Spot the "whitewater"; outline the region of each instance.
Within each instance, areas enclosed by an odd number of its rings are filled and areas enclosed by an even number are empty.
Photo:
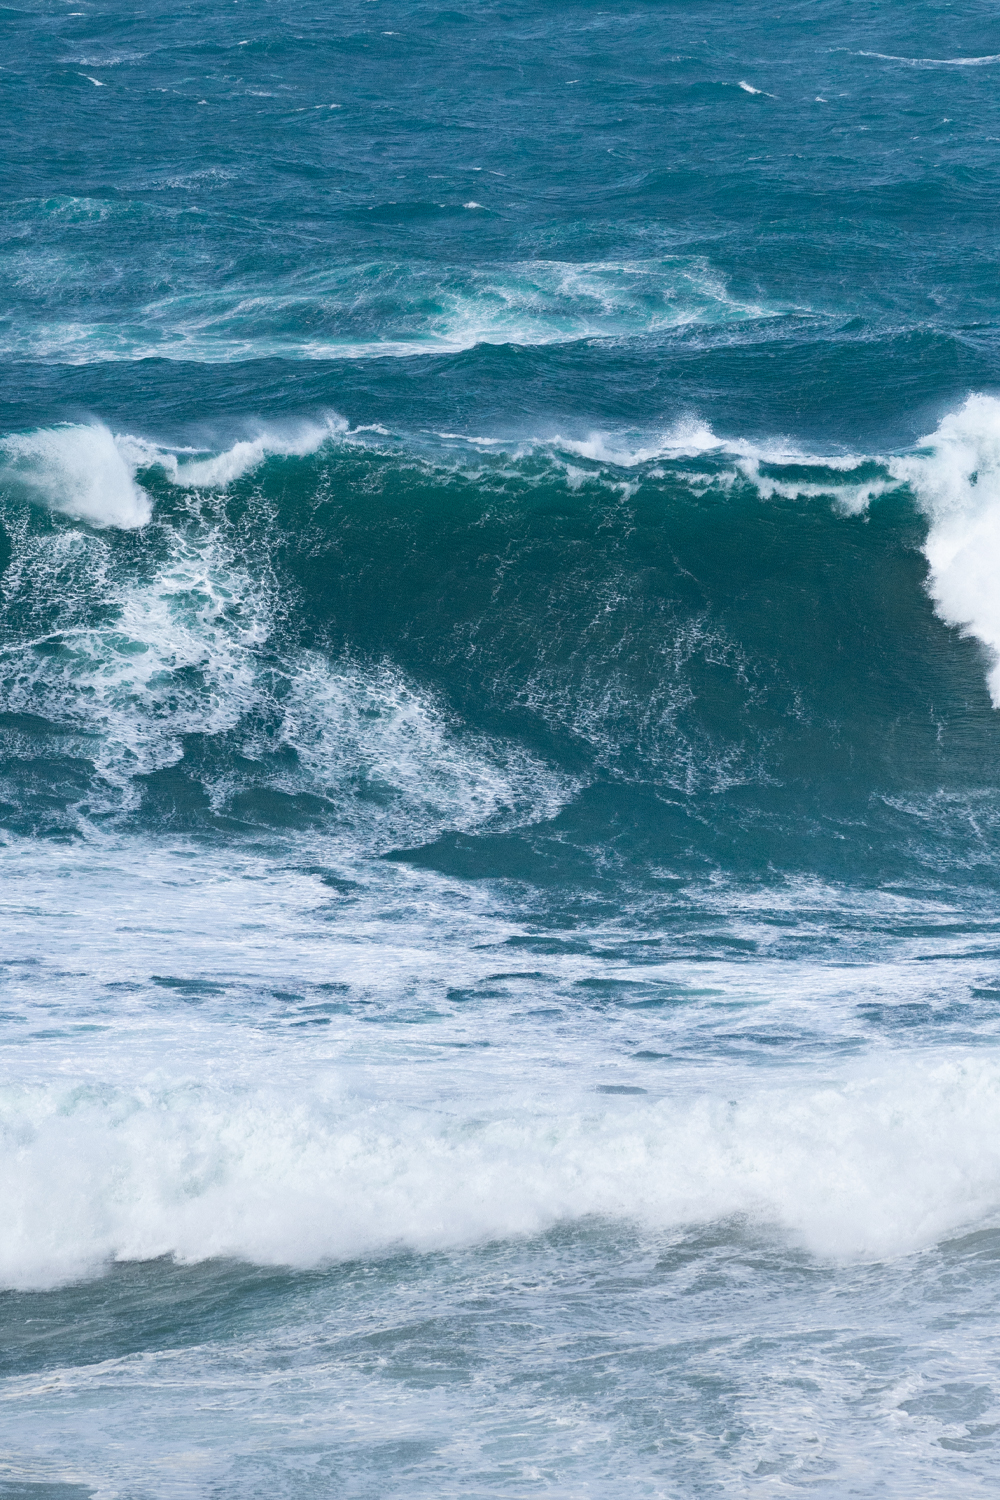
[[[0,1307],[0,1500],[305,1500],[439,1497],[976,1496],[991,1492],[1000,1430],[1000,430],[996,21],[991,9],[804,2],[767,16],[732,4],[439,9],[423,0],[358,0],[320,17],[300,6],[87,4],[4,12],[0,353]]]

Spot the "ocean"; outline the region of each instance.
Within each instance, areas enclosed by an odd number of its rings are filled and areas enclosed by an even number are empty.
[[[0,10],[0,976],[0,1500],[700,1500],[704,1497],[974,1497],[994,1492],[1000,1434],[1000,24],[985,0],[796,0],[792,3],[480,0],[449,10],[427,0],[13,1]]]

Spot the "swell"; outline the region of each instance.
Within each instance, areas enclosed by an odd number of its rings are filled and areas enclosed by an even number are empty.
[[[23,302],[19,318],[0,328],[0,354],[10,358],[79,364],[161,357],[175,361],[225,363],[273,357],[324,360],[456,352],[482,343],[526,346],[651,335],[697,327],[709,330],[782,318],[784,309],[763,307],[755,298],[736,295],[704,256],[634,257],[580,262],[539,259],[466,267],[373,261],[319,270],[306,266],[283,276],[274,272],[233,278],[224,288],[204,284],[204,268],[196,265],[185,276],[168,263],[158,267],[154,250],[144,272],[134,269],[124,306],[121,287],[103,289],[90,263],[49,244],[28,250],[18,242],[7,258],[7,271]],[[135,217],[154,242],[163,231],[162,214],[69,201],[56,207],[123,233]],[[473,200],[453,206],[462,215],[487,212]],[[44,219],[52,217],[52,204],[37,207]]]

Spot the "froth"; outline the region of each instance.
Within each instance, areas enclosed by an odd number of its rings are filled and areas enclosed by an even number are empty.
[[[169,297],[131,308],[119,323],[111,323],[101,311],[72,320],[23,323],[0,338],[4,352],[82,363],[152,357],[222,363],[269,356],[330,360],[457,352],[484,343],[538,346],[584,339],[655,334],[694,325],[712,327],[783,316],[785,310],[739,299],[706,260],[696,256],[605,262],[528,261],[475,268],[384,263],[335,266],[307,276],[294,273],[279,282],[250,279],[228,288],[191,283]],[[36,276],[72,278],[75,269],[47,251]],[[467,199],[463,209],[480,214],[490,206]]]
[[[856,54],[860,56],[889,61],[895,61],[917,67],[974,67],[991,65],[1000,62],[1000,54],[950,58],[925,58],[886,54],[870,51],[863,51]]]
[[[753,441],[720,438],[704,423],[693,421],[670,431],[657,440],[631,446],[598,434],[581,443],[560,442],[560,446],[598,462],[624,467],[700,455],[713,461],[712,472],[704,476],[705,482],[717,485],[738,476],[752,484],[761,498],[809,499],[827,497],[845,514],[860,514],[878,497],[907,483],[930,524],[924,548],[930,568],[928,587],[940,618],[983,643],[992,661],[987,680],[994,707],[1000,707],[1000,516],[1000,399],[973,393],[958,410],[947,414],[935,431],[921,438],[914,452],[893,456],[808,453],[789,440]]]
[[[56,511],[99,527],[138,528],[150,522],[153,501],[135,477],[142,469],[161,468],[176,486],[191,489],[223,488],[253,470],[270,456],[304,456],[316,451],[330,437],[345,432],[348,424],[332,412],[320,420],[261,427],[251,435],[216,453],[165,446],[128,433],[114,433],[101,423],[67,424],[22,434],[10,434],[0,440],[0,481],[21,489]]]
[[[924,548],[929,567],[928,588],[940,618],[981,642],[990,657],[988,684],[994,707],[1000,707],[1000,594],[996,588],[1000,569],[1000,399],[974,392],[957,411],[946,414],[935,431],[921,438],[914,452],[888,457],[850,455],[820,456],[806,453],[788,442],[756,443],[718,439],[704,424],[692,424],[687,451],[733,458],[737,472],[753,485],[761,497],[812,498],[828,495],[843,513],[858,514],[880,495],[907,483],[930,524]],[[684,454],[683,433],[671,433],[660,443],[665,458]],[[621,464],[613,448],[589,441],[587,455]],[[643,462],[652,456],[651,450],[636,450],[632,461]],[[781,470],[787,465],[795,472],[786,476]]]
[[[263,790],[322,799],[327,823],[349,832],[355,847],[378,850],[437,837],[442,831],[531,821],[553,815],[577,785],[516,745],[472,733],[444,709],[431,690],[414,682],[389,661],[376,663],[285,647],[281,637],[282,606],[269,572],[244,565],[222,501],[205,495],[197,519],[185,514],[182,526],[151,526],[140,566],[130,552],[123,568],[109,537],[73,528],[35,535],[29,527],[13,528],[14,550],[2,584],[9,616],[21,620],[22,639],[9,641],[0,661],[0,687],[7,710],[40,716],[61,728],[63,750],[95,767],[79,816],[135,811],[142,802],[142,778],[182,761],[186,736],[212,736],[218,755],[197,773],[213,810],[225,814],[235,798]],[[129,439],[130,461],[141,464],[158,451]],[[299,434],[299,443],[322,441],[316,428]]]
[[[5,582],[6,601],[28,609],[33,590],[48,591],[57,576],[67,594],[46,638],[54,649],[39,652],[37,637],[6,650],[0,682],[8,710],[39,713],[82,736],[78,750],[94,763],[107,792],[114,787],[129,807],[137,801],[134,778],[178,762],[185,734],[221,734],[234,728],[253,699],[255,646],[266,636],[269,620],[267,602],[212,534],[196,547],[177,539],[170,557],[147,578],[118,582],[104,539],[72,532],[39,544],[21,538]],[[91,613],[96,609],[104,617],[98,624]]]
[[[694,418],[678,423],[664,433],[646,438],[592,431],[585,439],[572,439],[555,436],[546,444],[558,451],[570,452],[595,462],[625,468],[632,468],[658,459],[691,457],[722,449],[723,443],[707,424]]]
[[[652,477],[662,477],[661,465],[676,465],[674,476],[683,483],[727,487],[737,480],[749,482],[764,499],[830,497],[841,511],[856,513],[865,509],[872,499],[896,486],[881,460],[854,453],[813,454],[786,437],[751,439],[719,435],[706,421],[691,415],[662,430],[591,431],[583,438],[553,435],[512,439],[441,432],[437,436],[495,455],[506,450],[517,460],[528,454],[545,453],[575,483],[585,477],[619,479],[618,470],[644,470]],[[570,455],[595,466],[589,470],[572,470],[566,463]],[[705,458],[709,468],[692,472],[689,460]],[[861,478],[858,471],[874,468],[880,472]],[[804,479],[802,470],[813,470],[812,476]],[[794,474],[782,475],[782,468],[794,470]]]
[[[436,837],[444,827],[463,830],[528,823],[554,816],[577,785],[514,744],[460,732],[431,692],[420,688],[389,662],[369,666],[347,658],[333,664],[319,653],[301,653],[292,665],[282,705],[280,740],[292,750],[312,789],[327,796],[347,822],[366,825],[365,842],[377,848]]]
[[[7,1092],[1,1104],[6,1131],[19,1143],[0,1168],[9,1229],[0,1248],[0,1277],[5,1285],[41,1285],[92,1272],[109,1259],[240,1257],[257,1262],[303,1265],[406,1247],[419,1252],[526,1234],[594,1215],[631,1221],[658,1231],[740,1215],[784,1229],[816,1254],[880,1258],[914,1250],[995,1209],[1000,1195],[1000,1073],[994,1060],[968,1054],[935,1059],[903,1055],[820,1079],[800,1075],[783,1083],[735,1074],[702,1093],[608,1100],[585,1086],[556,1095],[551,1080],[517,1075],[453,1078],[450,1106],[445,1113],[395,1102],[393,1078],[288,1055],[241,1062],[238,1084],[156,1075],[132,1086],[51,1083]]]

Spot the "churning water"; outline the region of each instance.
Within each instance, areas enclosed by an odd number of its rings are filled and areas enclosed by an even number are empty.
[[[3,889],[0,1132],[3,1500],[467,1500],[471,1497],[974,1496],[992,1491],[1000,1441],[1000,161],[1000,35],[994,6],[799,0],[773,11],[743,4],[471,4],[453,11],[417,0],[122,7],[117,0],[38,1],[2,11],[0,273],[0,818]]]

